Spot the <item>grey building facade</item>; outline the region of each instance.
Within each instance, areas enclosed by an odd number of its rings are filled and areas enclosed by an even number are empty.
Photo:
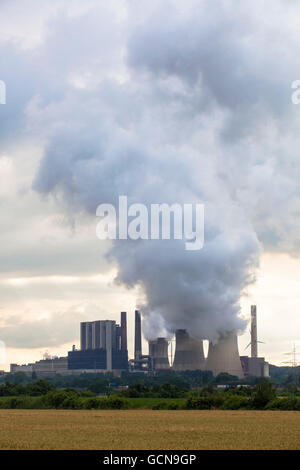
[[[81,350],[77,351],[70,351],[68,354],[68,369],[88,369],[112,371],[114,369],[128,369],[128,355],[127,348],[122,349],[122,331],[123,333],[123,348],[125,339],[126,331],[126,312],[123,312],[122,319],[122,327],[112,320],[103,320],[88,322],[82,322],[80,325],[80,340]],[[127,337],[126,339],[126,347],[127,345]]]

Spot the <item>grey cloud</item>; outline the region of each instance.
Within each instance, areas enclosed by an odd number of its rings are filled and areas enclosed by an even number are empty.
[[[21,316],[10,317],[1,328],[1,340],[5,342],[7,348],[38,348],[58,346],[78,339],[79,335],[79,323],[85,317],[84,313],[76,311],[76,308],[71,307],[68,311],[62,312],[54,312],[51,317],[43,319],[29,321],[25,321]]]

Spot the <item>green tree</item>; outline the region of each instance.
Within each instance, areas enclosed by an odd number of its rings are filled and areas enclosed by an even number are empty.
[[[47,381],[43,379],[41,379],[36,382],[32,384],[29,384],[25,389],[25,393],[31,396],[37,396],[44,395],[51,391],[56,389],[56,387]]]
[[[213,383],[226,385],[229,384],[235,384],[239,382],[239,381],[238,377],[224,372],[217,375]]]
[[[263,380],[257,385],[256,385],[254,394],[252,400],[252,404],[255,409],[263,409],[267,404],[269,402],[275,398],[275,392],[272,387],[272,385],[269,381],[265,380]]]

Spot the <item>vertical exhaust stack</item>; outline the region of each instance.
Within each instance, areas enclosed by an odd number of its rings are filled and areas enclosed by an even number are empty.
[[[151,358],[154,371],[155,370],[166,370],[170,369],[170,366],[168,356],[168,341],[164,338],[157,338],[159,339],[153,341],[149,341],[149,355]]]
[[[203,348],[203,341],[191,338],[187,330],[181,329],[176,331],[176,344],[175,355],[173,364],[172,368],[176,371],[193,370],[204,370],[205,366],[205,360]]]
[[[252,305],[251,308],[251,356],[252,358],[256,358],[258,357],[258,353],[257,328],[257,312],[256,305]]]
[[[127,313],[125,312],[121,312],[121,350],[127,350]]]
[[[214,376],[216,376],[220,373],[227,373],[243,379],[244,375],[238,350],[237,335],[233,333],[230,334],[222,337],[216,345],[210,342],[209,349],[206,366],[206,370],[209,370],[213,372]]]
[[[135,312],[135,340],[134,359],[136,360],[140,359],[140,358],[142,354],[141,332],[141,316],[139,311],[137,309]]]

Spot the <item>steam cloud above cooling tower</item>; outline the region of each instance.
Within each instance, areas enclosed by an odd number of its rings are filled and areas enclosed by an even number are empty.
[[[290,81],[297,77],[292,52],[295,48],[290,28],[280,44],[281,51],[289,50],[290,54],[280,53],[281,66],[278,70],[277,46],[272,43],[275,34],[267,34],[279,24],[283,29],[281,1],[271,21],[265,22],[261,7],[252,8],[252,2],[218,2],[217,8],[207,1],[187,1],[183,13],[178,1],[130,2],[122,18],[102,2],[82,17],[61,19],[40,49],[38,58],[47,57],[53,70],[52,97],[49,101],[34,99],[28,109],[29,129],[43,128],[45,150],[33,184],[34,189],[43,194],[51,193],[73,213],[83,210],[94,216],[99,203],[117,204],[119,195],[127,195],[130,203],[205,203],[205,244],[202,250],[190,253],[183,248],[184,241],[115,240],[107,255],[118,267],[117,281],[129,287],[140,286],[145,298],[139,307],[143,315],[146,336],[151,339],[179,329],[187,329],[195,337],[217,340],[222,333],[243,329],[246,323],[239,318],[241,292],[253,282],[259,255],[259,241],[265,248],[293,252],[298,244],[289,234],[296,225],[292,212],[299,207],[299,188],[295,180],[300,169],[292,165],[295,159],[290,142],[298,141],[295,108],[291,109],[289,94]],[[76,56],[66,54],[66,62],[60,63],[55,54],[61,43],[65,51],[79,49]],[[287,209],[283,195],[287,190],[294,209]],[[290,116],[289,125],[282,128],[283,115]],[[71,42],[75,30],[79,41],[76,47]],[[293,15],[293,1],[284,15]],[[286,136],[284,141],[280,138],[284,130]]]

